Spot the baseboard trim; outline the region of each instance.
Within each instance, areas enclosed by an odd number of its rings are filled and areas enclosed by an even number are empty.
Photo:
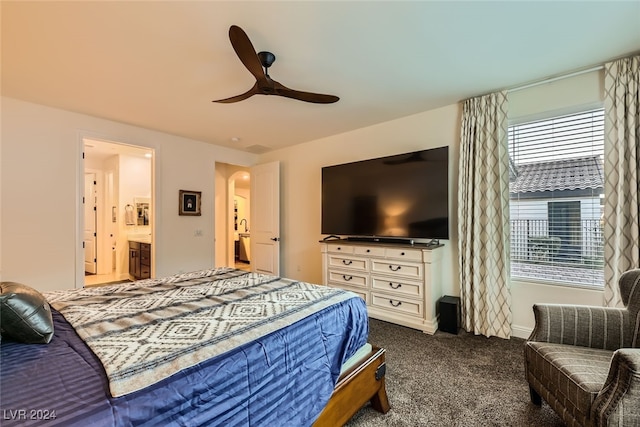
[[[524,326],[512,325],[512,336],[519,338],[527,339],[531,334],[533,330],[533,328],[526,327]]]
[[[431,335],[435,334],[438,328],[438,323],[437,318],[430,320],[418,319],[394,313],[390,314],[385,310],[378,309],[375,307],[367,306],[369,317],[385,321],[407,327],[420,330]]]

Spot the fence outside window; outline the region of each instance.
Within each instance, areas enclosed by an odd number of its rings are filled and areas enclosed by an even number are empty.
[[[510,221],[511,235],[511,246],[512,276],[522,278],[568,282],[574,283],[575,279],[582,280],[581,284],[590,285],[603,285],[602,269],[604,260],[603,255],[603,236],[601,220],[591,219],[581,220],[579,239],[563,239],[562,237],[550,236],[549,229],[549,221],[545,219],[519,219]]]

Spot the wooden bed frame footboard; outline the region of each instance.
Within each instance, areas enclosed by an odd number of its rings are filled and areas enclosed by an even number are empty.
[[[387,413],[390,407],[386,393],[385,382],[385,373],[386,369],[385,358],[385,349],[374,346],[369,354],[358,364],[342,374],[326,407],[315,422],[313,427],[333,427],[343,425],[369,400],[373,408],[382,413]]]

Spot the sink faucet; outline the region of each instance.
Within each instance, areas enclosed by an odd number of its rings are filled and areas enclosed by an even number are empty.
[[[246,219],[244,218],[240,221],[240,225],[242,225],[243,221],[245,224],[245,233],[248,232],[248,224]]]

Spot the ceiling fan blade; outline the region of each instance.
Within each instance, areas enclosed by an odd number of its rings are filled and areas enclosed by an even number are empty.
[[[309,92],[299,91],[288,88],[278,82],[272,80],[274,87],[274,94],[277,95],[290,98],[307,102],[323,104],[336,103],[340,98],[333,95],[321,94]]]
[[[258,86],[258,83],[256,82],[253,87],[246,92],[242,94],[235,96],[223,99],[217,100],[212,101],[212,102],[221,103],[232,103],[236,102],[241,101],[261,92]]]
[[[265,80],[266,78],[263,68],[256,52],[250,40],[245,32],[239,27],[235,25],[232,25],[229,30],[229,37],[232,45],[238,57],[245,66],[257,80]]]

